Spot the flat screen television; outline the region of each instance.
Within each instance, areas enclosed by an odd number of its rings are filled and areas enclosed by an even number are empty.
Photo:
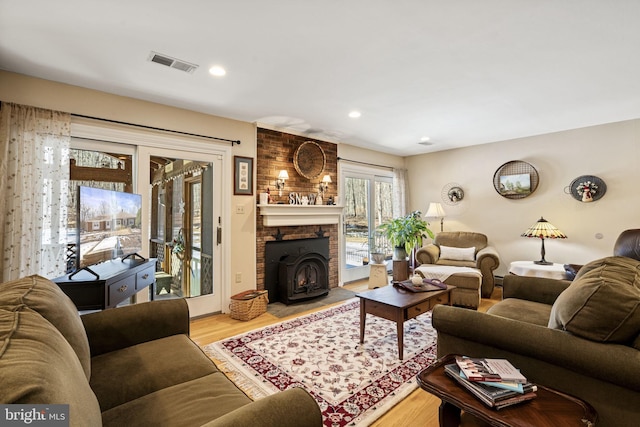
[[[141,231],[142,220],[141,216],[142,198],[141,194],[128,193],[84,186],[79,185],[76,216],[76,269],[140,252],[142,248]]]

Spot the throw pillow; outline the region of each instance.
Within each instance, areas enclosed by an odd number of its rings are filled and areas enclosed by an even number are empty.
[[[583,338],[600,342],[607,342],[631,345],[640,332],[640,261],[625,257],[608,257],[585,265],[578,276],[567,289],[560,294],[553,306],[547,327],[565,330]]]
[[[460,261],[475,261],[475,247],[463,248],[454,247],[450,247],[442,245],[440,248],[440,258],[443,259],[453,260]]]

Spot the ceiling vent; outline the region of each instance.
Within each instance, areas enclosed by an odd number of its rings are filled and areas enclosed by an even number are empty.
[[[152,51],[148,58],[149,61],[169,67],[173,68],[189,73],[193,73],[198,67],[198,65],[190,63],[162,54]]]

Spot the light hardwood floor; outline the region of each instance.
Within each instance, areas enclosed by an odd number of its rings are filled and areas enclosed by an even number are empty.
[[[325,307],[309,310],[299,314],[283,318],[278,318],[268,313],[263,314],[249,321],[232,320],[228,314],[220,314],[192,320],[191,325],[191,337],[198,345],[202,346],[255,329],[273,324],[329,307]],[[402,401],[375,422],[371,427],[435,427],[439,426],[438,417],[438,407],[441,401],[434,396],[418,388]],[[492,305],[501,300],[501,288],[496,287],[491,299],[482,299],[479,311],[485,311]],[[345,288],[357,292],[368,290],[368,281],[360,281],[345,285]],[[474,420],[463,418],[463,426],[473,426],[477,425]]]

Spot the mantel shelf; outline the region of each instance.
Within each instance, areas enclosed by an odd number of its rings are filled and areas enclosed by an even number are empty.
[[[344,206],[330,205],[302,205],[280,204],[259,204],[260,213],[263,217],[263,225],[271,227],[276,226],[322,225],[331,224],[338,224]]]

